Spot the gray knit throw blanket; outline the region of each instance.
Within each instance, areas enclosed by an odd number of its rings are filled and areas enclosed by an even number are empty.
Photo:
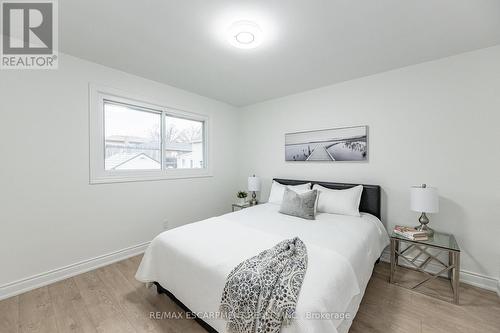
[[[296,305],[307,267],[307,249],[303,242],[297,238],[282,241],[272,248],[264,251],[258,255],[244,261],[234,268],[228,276],[223,293],[220,308],[222,317],[228,321],[227,326],[228,333],[278,333],[283,325],[288,324],[295,314]]]

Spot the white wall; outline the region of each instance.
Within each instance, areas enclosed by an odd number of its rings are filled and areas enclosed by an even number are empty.
[[[244,126],[241,154],[242,166],[240,175],[241,187],[246,176],[254,173],[264,178],[263,200],[267,200],[271,179],[275,177],[375,184],[381,185],[383,190],[383,220],[391,227],[396,224],[415,224],[419,214],[409,211],[409,186],[424,183],[438,187],[441,195],[441,212],[431,216],[431,226],[437,230],[452,232],[456,235],[462,251],[462,269],[491,278],[489,287],[494,288],[499,275],[500,259],[500,152],[500,46],[400,69],[274,100],[245,108],[242,122]],[[369,163],[284,162],[284,133],[297,131],[341,127],[352,125],[369,125]]]
[[[238,130],[237,111],[226,104],[69,56],[62,55],[58,71],[0,71],[0,287],[11,282],[149,241],[162,230],[164,220],[168,220],[172,226],[194,221],[230,211],[230,204],[234,197],[237,172],[234,166],[237,162],[237,145],[235,141]],[[120,89],[165,105],[210,115],[213,178],[204,178],[89,185],[88,88],[89,82]]]

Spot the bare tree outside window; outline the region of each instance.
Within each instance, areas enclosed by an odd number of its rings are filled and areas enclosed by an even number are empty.
[[[166,168],[204,168],[204,163],[203,122],[169,116],[165,116],[165,123],[166,138],[165,143],[165,164]]]

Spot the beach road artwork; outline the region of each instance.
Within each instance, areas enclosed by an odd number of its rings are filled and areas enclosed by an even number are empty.
[[[286,161],[367,161],[367,126],[358,126],[356,127],[350,127],[311,131],[285,134],[285,157]]]

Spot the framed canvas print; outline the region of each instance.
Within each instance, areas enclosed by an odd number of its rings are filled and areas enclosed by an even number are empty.
[[[368,155],[367,132],[369,127],[365,126],[357,126],[353,127],[348,127],[309,131],[290,133],[285,133],[285,161],[367,161]]]

